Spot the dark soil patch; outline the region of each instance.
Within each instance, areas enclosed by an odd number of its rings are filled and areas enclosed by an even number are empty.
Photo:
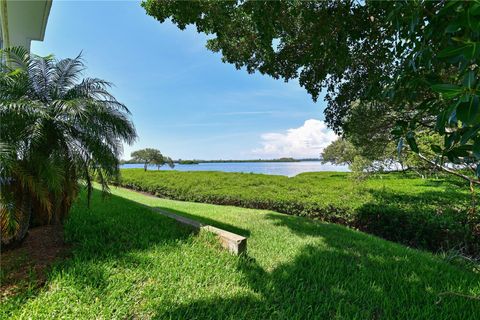
[[[69,246],[65,244],[63,234],[63,226],[55,225],[49,225],[32,228],[28,231],[28,235],[20,246],[9,250],[2,250],[0,264],[1,264],[0,281],[0,297],[4,297],[14,293],[25,286],[40,286],[44,284],[46,275],[46,271],[49,266],[58,259],[66,256],[69,250]]]

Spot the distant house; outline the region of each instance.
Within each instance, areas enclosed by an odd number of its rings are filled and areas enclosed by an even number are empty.
[[[0,48],[22,46],[30,50],[30,45],[32,40],[43,41],[46,27],[52,3],[52,0],[19,1],[17,0],[0,0]]]

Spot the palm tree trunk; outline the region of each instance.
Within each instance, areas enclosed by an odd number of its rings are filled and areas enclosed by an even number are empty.
[[[32,204],[28,194],[24,194],[22,201],[23,216],[21,220],[20,218],[19,225],[19,230],[15,238],[17,238],[14,240],[20,243],[24,239],[27,233],[30,226],[31,215],[32,211]]]

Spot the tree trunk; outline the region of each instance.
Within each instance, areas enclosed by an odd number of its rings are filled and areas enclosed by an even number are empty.
[[[144,165],[144,170],[146,173],[147,169],[147,163],[148,165],[147,161]]]

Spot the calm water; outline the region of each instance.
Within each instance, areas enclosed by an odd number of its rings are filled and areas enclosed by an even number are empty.
[[[290,176],[289,177],[305,172],[332,171],[349,171],[347,166],[340,166],[329,164],[323,164],[319,161],[304,161],[302,162],[245,162],[223,163],[202,163],[194,165],[182,165],[178,164],[172,169],[166,166],[161,167],[160,170],[194,171],[215,171],[234,172],[255,173]],[[123,168],[143,168],[143,164],[125,164],[120,166]],[[150,166],[148,170],[157,170],[156,166]]]

